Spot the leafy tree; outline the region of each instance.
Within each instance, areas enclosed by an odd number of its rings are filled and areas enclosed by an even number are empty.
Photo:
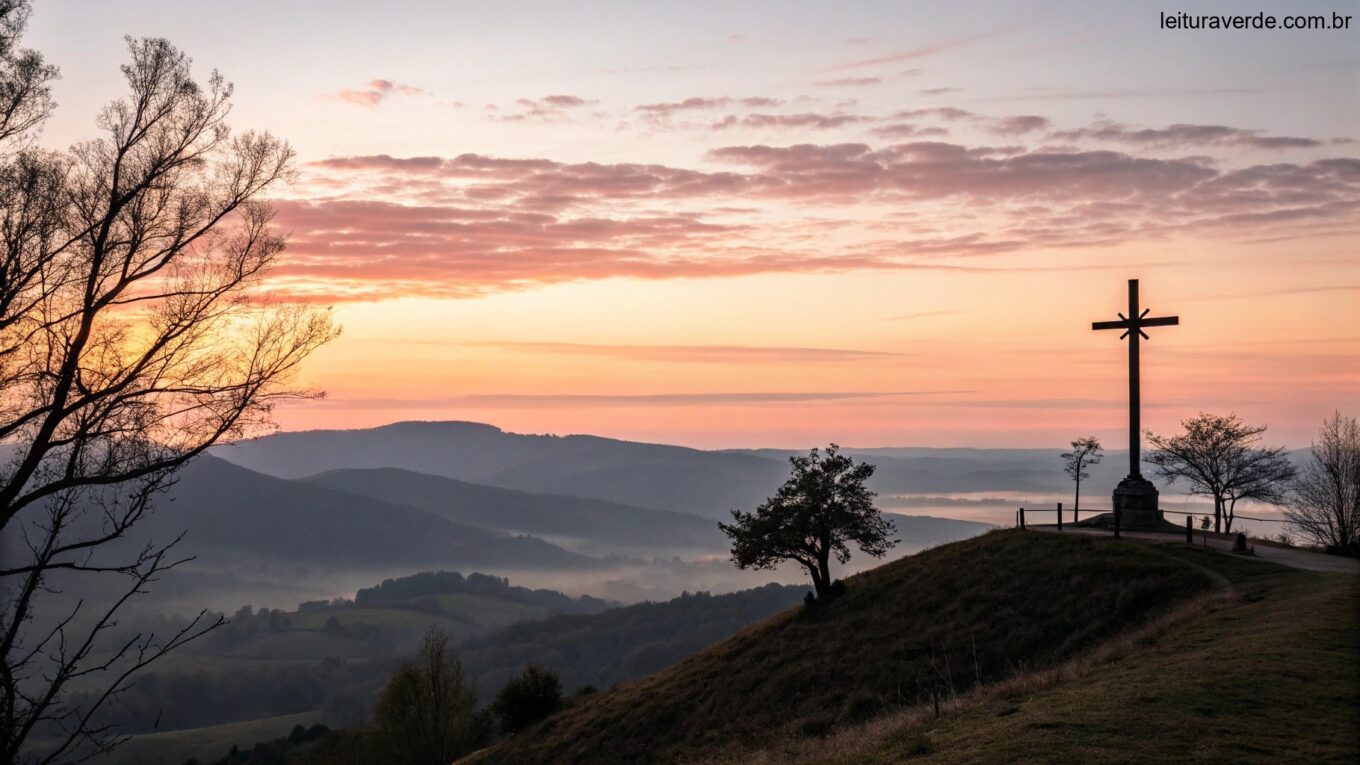
[[[1184,433],[1166,437],[1148,433],[1148,439],[1153,449],[1145,459],[1164,478],[1171,482],[1183,479],[1190,485],[1190,493],[1212,497],[1214,502],[1214,530],[1231,532],[1237,501],[1245,499],[1276,504],[1283,501],[1285,490],[1297,471],[1281,448],[1260,448],[1261,435],[1268,429],[1264,426],[1247,426],[1235,415],[1221,416],[1202,413],[1183,422]]]
[[[407,765],[444,765],[477,748],[483,737],[476,713],[476,693],[465,681],[461,664],[449,648],[447,632],[431,627],[425,635],[418,658],[404,665],[383,690],[374,711],[375,722],[383,735],[392,760]]]
[[[1074,511],[1079,511],[1080,493],[1080,487],[1082,480],[1090,477],[1086,468],[1100,463],[1103,459],[1102,446],[1097,438],[1093,436],[1075,440],[1071,442],[1072,451],[1060,455],[1064,461],[1064,470],[1074,481],[1076,485]]]
[[[491,708],[492,713],[499,719],[502,733],[512,733],[524,729],[558,711],[563,706],[562,685],[557,673],[531,664],[516,678],[507,683],[498,694]]]
[[[1339,411],[1323,423],[1317,440],[1313,443],[1310,457],[1289,489],[1285,514],[1302,536],[1330,551],[1360,557],[1360,426],[1356,418],[1344,416]]]
[[[202,85],[191,76],[190,59],[164,39],[128,40],[130,60],[122,69],[129,93],[105,107],[97,120],[102,136],[57,153],[33,148],[32,137],[51,111],[50,86],[57,70],[18,44],[30,10],[25,0],[0,0],[0,438],[7,446],[0,468],[0,528],[23,543],[0,563],[0,762],[15,762],[36,731],[52,743],[33,761],[75,761],[115,746],[122,738],[97,720],[138,671],[223,621],[205,611],[179,631],[110,640],[122,607],[184,559],[174,554],[175,539],[137,549],[120,543],[187,462],[220,440],[241,437],[269,426],[273,404],[300,393],[285,386],[304,358],[335,335],[328,314],[303,307],[271,307],[260,301],[262,281],[285,242],[270,226],[273,212],[261,197],[289,174],[293,153],[286,143],[266,133],[231,134],[226,123],[232,88],[215,73]],[[54,572],[82,580],[102,576],[120,588],[107,597],[40,606]],[[82,708],[67,703],[72,681],[96,690]]]
[[[897,542],[889,538],[895,527],[872,505],[875,494],[864,485],[876,467],[840,454],[838,445],[832,443],[823,454],[815,448],[806,456],[791,456],[792,476],[752,513],[732,510],[733,523],[719,526],[732,539],[732,560],[739,568],[770,569],[789,559],[798,563],[809,571],[818,599],[827,599],[834,593],[829,561],[834,557],[842,565],[851,559],[849,544],[856,544],[863,553],[882,558]]]

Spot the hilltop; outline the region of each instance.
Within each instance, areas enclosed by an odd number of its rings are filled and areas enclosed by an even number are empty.
[[[946,705],[938,721],[927,708],[903,709],[823,739],[784,738],[756,749],[695,761],[695,765],[884,765],[906,761],[931,765],[985,763],[1041,762],[1080,765],[1093,762],[1262,763],[1355,763],[1360,756],[1360,581],[1354,574],[1302,571],[1222,553],[1173,545],[1162,552],[1213,574],[1217,582],[1213,595],[1189,601],[1172,613],[1056,669],[1022,674]]]
[[[1105,540],[1007,531],[928,550],[849,578],[845,595],[816,609],[795,608],[660,673],[583,700],[527,733],[512,737],[470,760],[479,763],[594,762],[669,762],[790,739],[816,738],[902,708],[928,702],[937,694],[945,698],[1034,669],[1057,665],[1212,588],[1213,575],[1147,546]]]

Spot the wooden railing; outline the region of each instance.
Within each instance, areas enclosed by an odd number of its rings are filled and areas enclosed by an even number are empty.
[[[1230,533],[1221,533],[1193,529],[1193,518],[1204,513],[1158,509],[1159,514],[1171,513],[1185,516],[1185,539],[1187,544],[1192,544],[1196,533],[1206,540],[1210,538],[1234,541],[1235,546],[1242,547],[1245,543],[1246,535],[1240,532]],[[1062,502],[1057,502],[1055,508],[1030,508],[1020,507],[1016,512],[1016,527],[1023,530],[1027,527],[1027,514],[1052,512],[1056,514],[1056,527],[1060,532],[1064,526]],[[1111,514],[1113,518],[1113,536],[1120,539],[1121,531],[1122,512],[1117,507],[1113,510],[1087,508],[1087,512],[1099,514]],[[1286,523],[1288,519],[1268,519],[1235,514],[1233,519],[1242,519],[1263,522],[1273,522]],[[1072,525],[1078,524],[1080,509],[1072,508]],[[1287,547],[1287,545],[1264,541],[1271,546]]]

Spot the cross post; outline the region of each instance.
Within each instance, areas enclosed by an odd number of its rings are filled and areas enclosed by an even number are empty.
[[[1140,341],[1151,339],[1143,330],[1147,327],[1179,325],[1179,316],[1148,317],[1149,309],[1140,309],[1138,279],[1129,279],[1128,284],[1128,315],[1119,313],[1120,321],[1092,322],[1092,330],[1124,329],[1120,339],[1128,338],[1129,392],[1129,473],[1114,492],[1114,507],[1125,509],[1125,520],[1131,524],[1156,526],[1154,519],[1160,519],[1156,508],[1157,496],[1155,486],[1141,476],[1141,434]]]

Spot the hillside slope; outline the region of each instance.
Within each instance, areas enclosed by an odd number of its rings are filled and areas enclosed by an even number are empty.
[[[702,761],[710,765],[884,765],[906,761],[931,765],[1028,762],[1069,763],[1173,762],[1209,765],[1220,763],[1352,763],[1360,761],[1360,583],[1356,575],[1293,570],[1198,548],[1167,547],[1164,551],[1228,579],[1231,589],[1195,606],[1133,642],[1115,641],[1089,660],[1066,665],[1057,672],[1026,675],[949,703],[939,721],[926,709],[905,709],[822,740],[787,738],[765,748]]]
[[[171,492],[176,510],[189,512],[172,522],[191,530],[192,541],[293,558],[325,560],[370,565],[380,562],[416,562],[452,567],[483,566],[565,568],[593,567],[596,562],[532,537],[513,536],[455,522],[417,508],[297,482],[285,481],[245,470],[221,460],[206,458],[195,461]]]
[[[398,468],[470,482],[541,493],[574,495],[646,508],[692,512],[703,516],[726,518],[729,508],[753,506],[787,475],[786,463],[745,454],[712,452],[676,446],[633,442],[587,435],[552,436],[509,433],[489,425],[467,422],[403,422],[365,430],[288,432],[215,448],[213,454],[248,468],[284,478],[299,478],[341,468]]]
[[[644,547],[724,548],[726,540],[713,520],[678,512],[647,509],[580,497],[533,493],[483,485],[396,468],[330,470],[304,480],[308,483],[419,508],[458,523],[515,533],[568,538],[595,543]]]
[[[659,671],[801,601],[807,588],[769,583],[763,587],[715,596],[705,593],[686,594],[668,601],[639,603],[586,615],[564,615],[537,621],[525,621],[460,646],[464,669],[474,680],[481,698],[491,699],[509,679],[519,674],[529,663],[553,668],[569,691],[588,685],[602,689]]]
[[[992,533],[904,558],[848,579],[846,595],[816,610],[793,609],[657,675],[590,697],[523,734],[509,738],[471,759],[480,763],[599,762],[667,762],[790,736],[818,736],[903,706],[1004,678],[1019,671],[1059,663],[1211,586],[1211,576],[1143,546],[1106,540],[1008,532]]]
[[[135,529],[136,538],[127,540],[129,546],[139,546],[147,539],[167,541],[187,531],[182,549],[196,554],[208,550],[223,552],[209,560],[224,560],[236,554],[355,567],[412,564],[454,567],[585,568],[599,565],[593,560],[532,537],[516,536],[452,520],[418,508],[301,482],[285,480],[255,472],[207,455],[190,463],[148,516]],[[82,520],[98,525],[98,514],[90,514]]]

